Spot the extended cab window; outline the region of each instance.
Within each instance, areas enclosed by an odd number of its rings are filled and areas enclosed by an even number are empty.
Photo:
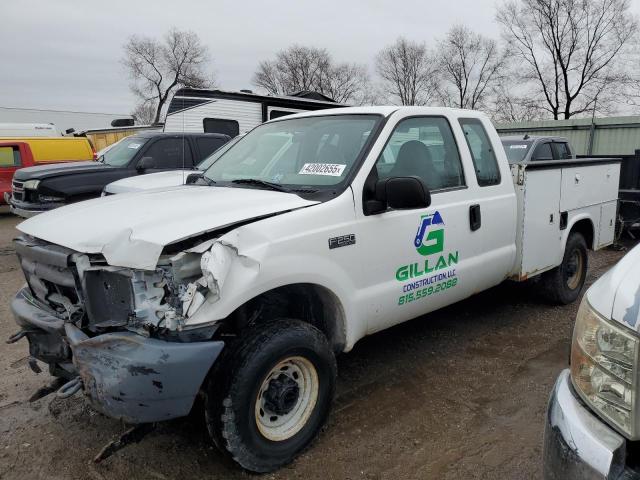
[[[460,119],[459,122],[463,130],[467,144],[470,150],[479,186],[489,186],[499,184],[501,180],[499,169],[493,146],[480,120],[472,118]]]
[[[183,138],[162,138],[154,142],[144,153],[143,157],[153,157],[156,169],[173,169],[185,167],[190,169],[193,165],[193,162],[189,142]]]
[[[4,146],[0,148],[0,167],[12,167],[21,165],[21,159],[20,152],[18,147]]]
[[[549,161],[554,159],[550,142],[546,142],[538,145],[535,149],[532,156],[532,161]]]
[[[441,117],[417,117],[403,120],[398,123],[387,144],[376,164],[379,179],[401,176],[417,176],[421,178],[427,187],[431,191],[464,186],[464,177],[458,150],[448,121]]]

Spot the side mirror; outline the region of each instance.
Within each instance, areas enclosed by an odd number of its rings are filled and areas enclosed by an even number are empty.
[[[138,162],[136,168],[139,171],[144,171],[148,169],[151,169],[156,168],[156,164],[154,158],[152,157],[142,157]]]
[[[427,208],[431,203],[430,193],[424,182],[418,177],[413,176],[409,177],[394,177],[384,180],[378,181],[375,186],[375,198],[364,201],[364,213],[367,215],[377,214],[386,211],[388,207],[397,210]]]
[[[204,174],[203,172],[194,172],[196,173],[191,173],[186,177],[185,181],[185,185],[190,185],[198,183],[198,181],[202,179]]]
[[[395,177],[389,178],[386,182],[386,198],[388,207],[396,210],[425,208],[431,205],[431,201],[430,192],[422,180],[418,177],[413,176],[411,177]]]

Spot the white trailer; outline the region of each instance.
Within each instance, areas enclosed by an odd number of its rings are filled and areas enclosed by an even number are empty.
[[[133,118],[130,114],[120,113],[78,112],[74,111],[22,108],[0,106],[0,122],[5,123],[44,124],[54,125],[58,132],[65,134],[72,134],[71,130],[78,132],[90,129],[103,128],[114,126],[114,121],[118,124],[124,121],[133,123]]]
[[[165,132],[190,132],[221,133],[233,137],[247,132],[265,121],[296,113],[343,106],[325,96],[315,92],[299,92],[290,96],[281,96],[259,95],[247,90],[238,92],[184,88],[176,91],[170,102],[167,112],[164,129]]]

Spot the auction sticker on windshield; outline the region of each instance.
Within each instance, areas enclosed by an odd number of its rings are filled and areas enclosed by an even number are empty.
[[[316,175],[341,176],[346,166],[342,164],[335,164],[313,163],[307,163],[303,165],[303,166],[299,173],[299,174]]]

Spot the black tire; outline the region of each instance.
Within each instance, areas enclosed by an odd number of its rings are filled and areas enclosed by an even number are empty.
[[[588,255],[586,242],[582,234],[574,232],[570,234],[566,244],[562,263],[557,267],[543,274],[542,280],[547,296],[553,303],[565,305],[574,302],[579,296],[585,283],[588,266]]]
[[[280,319],[255,325],[228,348],[210,377],[205,398],[205,416],[208,430],[218,448],[247,470],[260,473],[273,471],[289,463],[314,440],[327,419],[334,395],[337,372],[335,356],[324,334],[310,324],[298,320]],[[295,382],[293,376],[283,377],[285,366],[290,359],[304,359],[296,361],[307,362],[314,367],[316,374],[313,392],[317,391],[315,403],[307,401],[305,419],[295,423],[301,428],[287,438],[274,440],[262,433],[270,418],[285,418],[290,412],[302,410],[293,408],[287,413],[269,412],[269,400],[275,398],[281,401],[288,393],[292,397],[301,390],[292,391],[290,387],[277,380],[285,377],[285,382]],[[278,364],[280,375],[267,378]],[[279,403],[277,407],[286,411],[290,404]],[[268,416],[259,419],[265,410]]]

